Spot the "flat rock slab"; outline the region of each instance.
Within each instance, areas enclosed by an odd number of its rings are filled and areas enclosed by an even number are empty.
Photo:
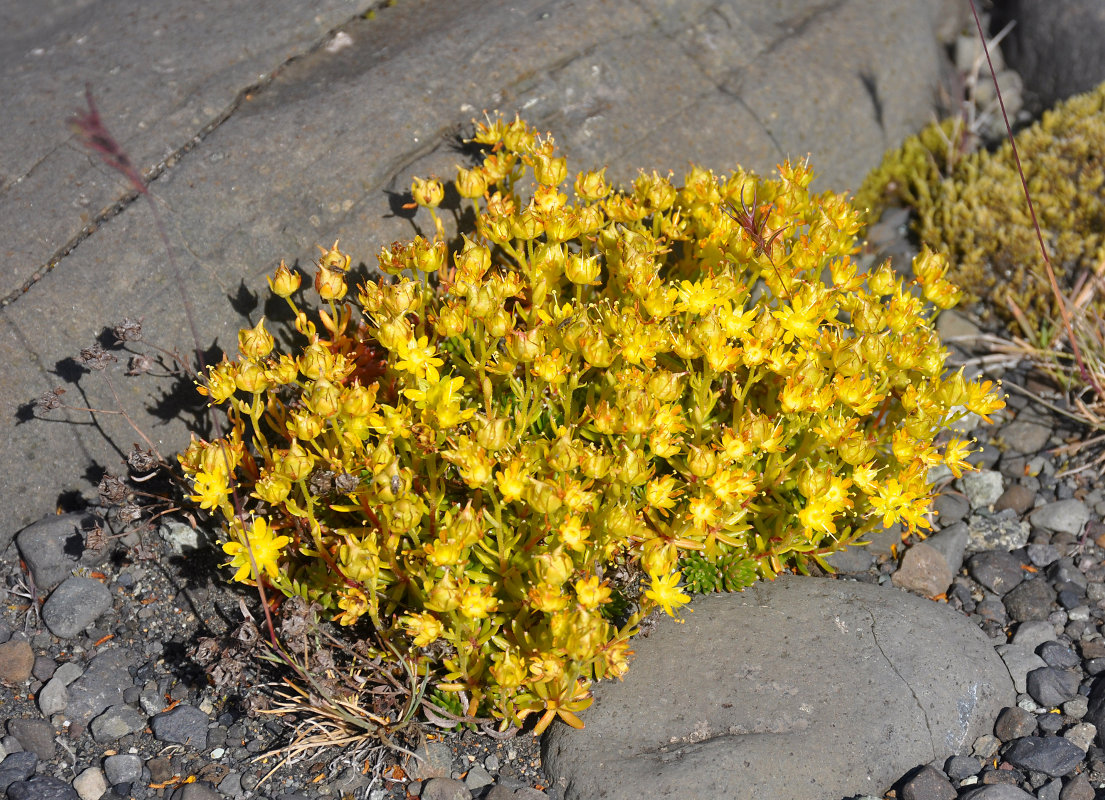
[[[633,641],[636,653],[624,682],[604,682],[595,687],[595,702],[583,715],[584,731],[557,724],[543,741],[543,766],[566,800],[637,800],[641,798],[710,797],[833,800],[852,795],[882,795],[906,771],[968,750],[975,737],[990,732],[999,709],[1016,703],[1016,692],[1001,660],[977,627],[952,609],[897,590],[829,579],[783,577],[733,595],[714,595],[695,600],[683,624],[664,618],[648,638]]]
[[[64,122],[83,101],[84,81],[94,82],[104,122],[151,181],[194,309],[201,347],[235,350],[237,328],[267,312],[256,297],[280,259],[309,271],[317,246],[339,240],[355,260],[374,270],[379,249],[430,225],[424,212],[412,219],[402,208],[413,175],[450,177],[466,158],[457,145],[485,108],[516,113],[557,136],[575,171],[610,164],[609,177],[625,183],[641,168],[684,174],[692,161],[723,173],[740,165],[767,174],[784,158],[811,159],[820,187],[855,188],[886,150],[931,120],[945,58],[938,32],[962,10],[959,3],[900,0],[796,0],[781,5],[749,0],[644,0],[635,3],[459,0],[405,0],[367,20],[358,15],[367,3],[266,4],[263,11],[173,0],[153,4],[128,1],[30,9],[21,16],[0,69],[10,90],[0,140],[0,251],[9,261],[0,281],[0,464],[7,525],[17,529],[51,511],[75,488],[92,495],[103,469],[118,473],[136,435],[124,418],[71,412],[36,420],[31,401],[60,385],[76,407],[117,408],[104,374],[86,375],[69,360],[123,316],[142,317],[149,341],[184,354],[193,348],[177,285],[151,214],[121,178],[76,145]],[[191,382],[125,377],[126,356],[108,369],[123,406],[166,456],[185,446],[198,404]]]

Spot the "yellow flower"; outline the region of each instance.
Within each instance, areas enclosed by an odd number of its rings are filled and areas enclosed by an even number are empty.
[[[685,604],[690,601],[690,596],[680,591],[679,585],[681,577],[681,572],[677,571],[663,577],[659,577],[654,574],[650,574],[651,586],[645,593],[646,597],[654,602],[670,616],[675,617],[674,609]]]
[[[956,478],[960,478],[965,470],[968,471],[975,468],[967,462],[967,458],[971,453],[969,443],[960,439],[951,439],[945,447],[944,462]]]
[[[252,359],[262,359],[270,353],[274,345],[274,338],[265,329],[263,316],[254,328],[242,329],[238,333],[239,350],[244,357]]]
[[[223,551],[233,559],[227,565],[238,568],[232,580],[253,585],[256,579],[250,557],[250,552],[258,571],[266,575],[271,579],[276,577],[279,571],[277,562],[282,550],[292,540],[286,536],[274,536],[264,517],[255,517],[248,532],[244,531],[242,522],[236,522],[232,532],[237,540],[228,542],[223,545]]]
[[[195,475],[194,482],[195,495],[188,496],[191,500],[199,504],[202,509],[213,510],[219,507],[226,501],[229,491],[225,474],[219,473],[200,472]]]
[[[514,459],[505,466],[503,470],[496,472],[496,480],[500,495],[504,501],[511,502],[521,498],[526,487],[527,479],[524,462],[519,459]]]
[[[428,336],[423,336],[416,339],[402,340],[398,343],[397,352],[401,359],[395,364],[396,368],[412,373],[416,378],[425,378],[431,383],[437,383],[440,378],[437,368],[443,365],[443,360],[437,356],[436,349],[433,345],[428,345]]]
[[[611,590],[606,584],[601,582],[598,576],[593,575],[575,582],[575,587],[577,599],[583,608],[590,610],[610,601],[611,595]]]
[[[490,586],[481,587],[471,584],[464,590],[459,609],[460,613],[472,619],[484,618],[490,613],[497,609],[499,602],[494,596],[494,589]]]

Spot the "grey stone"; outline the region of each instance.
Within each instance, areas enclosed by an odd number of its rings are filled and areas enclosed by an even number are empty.
[[[477,764],[469,769],[464,779],[464,784],[471,791],[475,791],[487,786],[494,784],[494,779],[485,768]]]
[[[38,759],[34,752],[10,752],[0,763],[0,792],[4,792],[13,783],[24,781],[34,774]]]
[[[1082,719],[1086,714],[1088,710],[1089,699],[1086,695],[1079,694],[1079,695],[1063,704],[1061,708],[1064,715],[1073,719]]]
[[[97,767],[88,767],[74,778],[72,786],[82,800],[98,800],[108,791],[108,785],[102,770]]]
[[[1052,425],[1029,420],[1023,420],[1018,419],[1011,422],[1002,427],[1001,432],[1003,439],[1013,452],[1026,455],[1034,454],[1046,446],[1052,430]]]
[[[46,718],[64,710],[68,702],[68,693],[65,683],[55,677],[46,683],[36,696],[36,701],[40,710]]]
[[[865,572],[875,561],[874,554],[865,546],[851,545],[830,554],[826,559],[830,566],[839,573],[858,573]]]
[[[1023,580],[1024,574],[1021,560],[1009,552],[993,550],[977,553],[968,560],[968,572],[977,582],[999,595],[1003,595]]]
[[[1061,557],[1058,548],[1048,542],[1047,544],[1029,544],[1027,548],[1027,554],[1032,564],[1037,567],[1045,567],[1055,562]]]
[[[1036,715],[1021,708],[1014,706],[1003,709],[995,722],[994,729],[995,735],[1004,742],[1009,742],[1036,733],[1037,729]]]
[[[85,669],[79,664],[75,662],[67,662],[58,666],[50,680],[59,680],[63,685],[68,686],[81,676]]]
[[[977,775],[982,770],[982,765],[978,757],[966,755],[957,755],[949,758],[944,765],[944,771],[947,776],[954,780],[960,781],[971,776]]]
[[[1051,612],[1051,607],[1055,600],[1055,592],[1043,577],[1024,581],[1002,597],[1010,618],[1019,622],[1039,620],[1046,620]]]
[[[192,526],[173,520],[165,522],[158,527],[158,533],[163,540],[168,543],[173,554],[178,555],[184,555],[200,549],[206,547],[206,541],[202,534]]]
[[[1049,666],[1071,668],[1078,667],[1081,662],[1079,655],[1071,648],[1057,641],[1051,641],[1041,644],[1037,649],[1037,653]]]
[[[404,762],[404,770],[411,779],[417,781],[425,781],[437,777],[449,778],[452,771],[452,751],[444,742],[429,741],[423,741],[414,752],[416,758],[407,758]]]
[[[25,751],[33,752],[41,760],[50,760],[54,758],[56,750],[54,739],[55,733],[53,726],[44,720],[15,718],[8,721],[7,727],[8,733],[16,738]]]
[[[1085,773],[1078,773],[1068,781],[1059,794],[1059,800],[1095,800],[1096,793]]]
[[[1018,693],[1025,693],[1027,689],[1027,676],[1030,671],[1046,666],[1045,662],[1028,647],[1014,642],[996,647],[996,651],[1003,661]]]
[[[969,539],[967,526],[962,523],[956,523],[945,528],[925,540],[925,544],[940,553],[953,574],[957,574],[962,566],[966,547]]]
[[[12,784],[8,787],[7,794],[8,800],[82,800],[75,789],[68,783],[52,776],[44,775],[37,775],[26,781]]]
[[[99,563],[104,556],[85,549],[85,531],[95,523],[90,515],[73,513],[46,517],[20,531],[16,537],[17,546],[31,573],[37,592],[48,593],[69,576],[73,569],[82,565],[87,566]]]
[[[968,550],[975,551],[995,549],[1010,551],[1026,546],[1030,531],[1030,525],[1009,508],[989,516],[973,515],[967,521],[969,535]]]
[[[1079,535],[1090,517],[1090,511],[1082,501],[1072,498],[1046,504],[1035,509],[1027,516],[1031,525],[1051,533],[1067,533],[1073,535]]]
[[[902,784],[899,796],[904,800],[956,800],[957,794],[951,783],[945,774],[931,766],[923,766],[905,779]]]
[[[1011,509],[1018,514],[1022,514],[1032,507],[1036,493],[1022,484],[1016,484],[1007,489],[994,504],[994,511],[1000,511],[1006,509]]]
[[[967,499],[959,494],[946,493],[937,497],[932,506],[937,515],[937,522],[947,530],[951,529],[961,524],[965,526],[964,521],[970,509]]]
[[[1076,93],[1088,91],[1105,79],[1105,56],[1099,44],[1105,39],[1105,9],[1098,0],[1053,0],[1044,6],[1027,0],[1003,0],[995,5],[994,32],[1011,20],[1017,23],[1002,44],[1008,63],[1021,74],[1038,107],[1045,108]]]
[[[197,781],[197,782],[178,787],[170,796],[170,800],[223,800],[213,786],[209,783],[205,781]]]
[[[206,341],[229,345],[241,320],[225,299],[229,287],[263,288],[261,273],[280,261],[310,263],[317,242],[340,238],[354,258],[370,263],[383,246],[412,232],[406,215],[393,214],[388,199],[409,186],[412,175],[448,175],[459,158],[453,144],[482,108],[524,112],[533,125],[556,134],[575,169],[610,164],[609,178],[623,184],[641,169],[682,170],[692,161],[725,172],[740,164],[766,175],[782,157],[810,158],[821,176],[814,188],[854,189],[885,152],[931,119],[946,57],[936,34],[959,4],[880,0],[802,0],[782,5],[742,0],[632,3],[456,0],[405,0],[367,20],[359,17],[370,1],[305,4],[288,0],[202,17],[180,0],[155,5],[129,0],[111,8],[49,6],[18,0],[5,18],[19,22],[2,49],[7,104],[0,139],[12,152],[0,216],[10,267],[0,294],[5,334],[0,343],[6,378],[0,390],[0,463],[31,467],[4,471],[0,484],[13,525],[34,520],[93,463],[115,464],[134,436],[126,420],[103,416],[96,427],[19,422],[33,396],[58,385],[54,366],[89,344],[115,309],[156,322],[158,341],[186,352],[193,344],[148,208],[130,201],[127,183],[75,143],[63,121],[82,104],[84,81],[93,81],[104,122],[129,149],[137,170],[150,175],[174,243]],[[166,422],[146,410],[162,385],[152,376],[123,381],[118,364],[120,401],[144,431],[156,430],[164,453],[185,447],[187,415]],[[102,376],[83,376],[81,401],[95,408],[116,407]],[[319,47],[337,26],[352,47]]]
[[[1097,731],[1096,726],[1090,723],[1079,723],[1072,726],[1063,733],[1063,737],[1084,752],[1088,750],[1096,735]]]
[[[1013,704],[1016,696],[1005,668],[979,630],[949,608],[901,592],[858,583],[783,576],[770,584],[758,584],[739,594],[696,598],[682,625],[664,618],[648,638],[633,643],[637,654],[623,682],[597,684],[594,704],[583,714],[584,730],[554,724],[542,742],[543,767],[565,800],[603,796],[609,799],[686,795],[697,796],[819,798],[885,790],[916,764],[943,760],[989,731],[999,709]],[[848,674],[848,692],[823,676]],[[671,664],[679,663],[679,680],[672,681]],[[780,759],[787,759],[788,769],[779,770]],[[818,752],[817,760],[799,755]]]
[[[120,704],[111,706],[91,721],[90,728],[94,739],[99,743],[108,743],[131,733],[141,730],[146,727],[147,721],[146,715],[140,711],[127,705]]]
[[[206,748],[207,731],[210,721],[206,714],[197,708],[186,704],[181,704],[168,711],[153,716],[150,720],[150,726],[155,738],[159,741],[188,745],[198,750]]]
[[[894,585],[917,593],[927,597],[932,597],[945,593],[955,575],[942,554],[926,542],[919,542],[908,549],[904,554],[899,567],[891,577]]]
[[[1005,760],[1015,766],[1040,772],[1053,777],[1062,777],[1074,770],[1086,754],[1072,743],[1060,737],[1042,737],[1030,736],[1015,740],[1005,752]]]
[[[102,614],[112,606],[111,591],[99,581],[74,575],[68,578],[55,589],[47,599],[42,608],[43,621],[52,633],[60,638],[71,638],[80,634]]]
[[[110,649],[97,654],[89,663],[83,674],[67,687],[69,699],[66,708],[66,715],[74,721],[86,725],[96,716],[110,706],[122,703],[122,692],[133,684],[128,669],[130,658],[126,651],[119,649]]]
[[[1058,667],[1047,666],[1030,671],[1026,677],[1026,686],[1028,694],[1038,703],[1045,708],[1054,708],[1076,696],[1081,679],[1079,675],[1072,671]]]
[[[142,772],[142,760],[137,755],[127,754],[119,754],[106,757],[103,765],[105,774],[109,783],[113,786],[122,783],[130,783],[138,780]]]
[[[1055,639],[1056,633],[1054,626],[1045,620],[1033,620],[1020,623],[1010,643],[1024,647],[1034,654],[1042,644]]]
[[[972,789],[961,795],[959,800],[1035,800],[1034,796],[1015,786],[1008,784],[992,784]]]
[[[956,483],[967,497],[971,510],[991,508],[998,500],[1004,491],[1003,477],[1000,472],[992,470],[982,470],[975,472],[965,473]]]
[[[429,779],[423,786],[420,796],[421,800],[471,800],[472,794],[468,787],[460,781],[449,778],[439,778]]]

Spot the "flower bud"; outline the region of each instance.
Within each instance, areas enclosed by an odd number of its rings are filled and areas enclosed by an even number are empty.
[[[579,224],[579,215],[575,210],[561,209],[555,212],[549,212],[543,220],[547,239],[551,242],[564,242],[577,237],[580,231]]]
[[[367,417],[376,407],[375,399],[378,387],[375,383],[372,387],[366,388],[358,383],[354,384],[346,389],[342,398],[341,409],[344,414],[352,418]]]
[[[414,200],[420,207],[435,208],[443,201],[444,191],[441,182],[436,179],[423,179],[416,177],[412,181],[411,193]]]
[[[430,611],[447,612],[455,610],[460,604],[463,594],[462,590],[458,587],[455,580],[450,572],[446,572],[444,576],[432,586],[426,594],[425,607]]]
[[[564,265],[564,273],[572,283],[583,285],[594,285],[598,283],[598,279],[601,272],[601,264],[598,255],[585,257],[578,253],[570,253],[567,258]]]
[[[513,327],[513,316],[504,307],[500,306],[489,318],[484,320],[485,325],[488,333],[491,337],[498,338],[505,336]]]
[[[315,276],[315,288],[322,300],[337,300],[344,297],[348,289],[344,273],[321,266]]]
[[[670,403],[680,398],[683,392],[682,376],[667,370],[659,369],[650,376],[647,386],[649,395],[654,399],[662,403]]]
[[[242,329],[238,333],[239,349],[242,356],[252,359],[262,359],[270,353],[274,345],[274,338],[265,330],[264,323],[263,316],[254,328]]]
[[[321,432],[324,426],[323,420],[313,414],[301,411],[293,414],[286,423],[287,428],[293,436],[304,441],[310,441],[316,438]]]
[[[715,473],[717,466],[717,457],[713,450],[695,445],[690,445],[690,455],[687,460],[687,465],[692,474],[699,478],[707,478]]]
[[[348,270],[351,262],[351,257],[341,252],[337,247],[338,243],[336,240],[334,244],[329,250],[324,250],[319,246],[322,255],[318,261],[319,266],[325,269],[333,270],[343,273]]]
[[[265,392],[271,385],[271,381],[265,368],[257,362],[249,361],[241,365],[235,377],[235,383],[238,389],[254,394]]]
[[[469,170],[458,166],[457,171],[456,186],[458,193],[461,197],[472,199],[481,197],[486,193],[488,184],[488,177],[479,166]]]
[[[591,334],[580,338],[581,350],[584,357],[591,366],[601,369],[608,367],[613,363],[614,355],[611,345],[601,328],[594,327]]]
[[[305,479],[310,475],[315,462],[315,457],[306,451],[297,441],[293,441],[287,452],[280,461],[279,473],[287,477],[290,481],[294,482]]]
[[[533,164],[534,176],[538,183],[551,187],[559,186],[567,177],[566,159],[562,157],[553,157],[543,152],[533,157]]]
[[[314,383],[310,390],[308,405],[315,413],[322,417],[327,418],[334,416],[341,410],[342,400],[342,393],[340,387],[323,378]]]
[[[626,452],[619,466],[618,479],[623,483],[630,486],[645,484],[652,475],[653,471],[650,465],[648,456],[639,448]]]
[[[464,246],[460,252],[454,254],[454,261],[457,271],[456,280],[460,282],[472,283],[480,280],[490,267],[491,261],[490,249],[471,240],[465,235],[464,240]]]
[[[876,270],[867,276],[867,285],[869,290],[874,294],[878,296],[883,296],[892,294],[899,285],[898,279],[891,266],[889,258]]]
[[[543,334],[539,328],[527,331],[511,331],[505,339],[507,352],[514,361],[528,363],[536,359],[543,352]]]
[[[469,313],[473,318],[482,320],[490,316],[499,306],[500,300],[494,286],[488,283],[470,285],[467,295],[467,308]]]
[[[489,669],[497,684],[504,689],[510,689],[520,686],[527,679],[527,673],[524,662],[520,657],[511,652],[497,652],[492,657],[492,664]]]
[[[830,486],[832,475],[828,468],[818,470],[807,467],[799,475],[797,481],[798,489],[807,500],[822,498]]]
[[[306,377],[312,380],[316,380],[329,374],[333,363],[330,351],[323,345],[317,342],[306,346],[298,359],[299,371]]]
[[[416,270],[429,274],[437,272],[445,263],[447,255],[447,248],[444,241],[429,242],[417,236],[412,247],[413,264]]]
[[[268,278],[268,283],[273,293],[278,296],[285,298],[289,297],[297,291],[300,287],[302,279],[301,274],[297,271],[290,270],[282,260],[274,275]]]
[[[574,181],[574,189],[577,196],[587,202],[593,202],[603,199],[612,189],[605,179],[605,166],[602,170],[579,173]]]
[[[604,477],[609,471],[613,463],[613,456],[608,452],[587,447],[580,458],[580,468],[587,477],[598,480]]]
[[[526,502],[539,514],[550,514],[556,511],[562,503],[555,486],[535,479],[529,482],[524,493]]]
[[[509,422],[506,418],[494,418],[483,422],[477,432],[477,442],[488,451],[496,452],[508,446],[511,440],[511,432]]]
[[[573,560],[558,546],[555,550],[541,554],[535,560],[535,570],[538,576],[539,580],[552,586],[561,586],[570,578],[574,570]]]
[[[287,498],[291,488],[291,482],[283,475],[272,473],[255,482],[253,496],[273,506],[280,504]]]
[[[441,310],[435,324],[434,330],[441,338],[450,338],[459,336],[465,331],[466,323],[463,307],[453,304],[447,304]]]

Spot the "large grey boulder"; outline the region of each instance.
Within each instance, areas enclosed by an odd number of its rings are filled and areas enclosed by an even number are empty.
[[[881,795],[909,769],[967,751],[976,737],[989,732],[1000,709],[1016,702],[1016,694],[1002,661],[974,624],[949,608],[897,590],[828,579],[783,577],[736,594],[697,598],[681,624],[665,618],[647,639],[634,640],[636,655],[623,682],[605,682],[595,687],[595,702],[582,716],[586,727],[579,731],[557,724],[543,741],[543,766],[566,800],[704,797],[828,800],[855,795]]]
[[[1006,62],[1020,73],[1037,110],[1048,107],[1075,94],[1088,91],[1105,79],[1105,49],[1101,46],[1105,37],[1105,4],[1098,0],[1053,0],[1043,3],[1032,0],[996,0],[992,24],[995,33],[1012,21],[1015,26],[1001,43]]]
[[[104,469],[116,472],[137,436],[123,417],[54,411],[80,425],[35,420],[30,401],[61,384],[75,406],[116,409],[104,374],[82,374],[68,361],[124,315],[144,318],[145,333],[160,345],[188,355],[193,346],[176,281],[149,210],[118,175],[78,148],[64,122],[83,102],[84,81],[92,80],[104,120],[151,181],[188,289],[202,347],[236,348],[236,329],[265,312],[250,295],[266,291],[264,278],[282,259],[309,270],[318,245],[336,240],[370,270],[381,248],[429,223],[401,209],[412,174],[449,176],[465,157],[456,146],[485,108],[517,113],[556,136],[577,170],[609,164],[611,178],[627,181],[641,168],[683,173],[692,161],[722,172],[741,165],[766,174],[783,158],[811,159],[821,187],[854,188],[883,152],[932,119],[945,57],[938,34],[961,10],[960,3],[901,0],[797,0],[783,4],[744,0],[649,0],[634,3],[458,0],[405,0],[365,20],[365,3],[266,3],[261,24],[249,4],[231,10],[178,0],[60,5],[17,0],[0,52],[0,75],[7,90],[0,167],[0,251],[7,260],[0,282],[0,459],[8,525],[18,528],[54,508],[61,492],[95,488],[81,476]],[[107,369],[123,406],[166,456],[186,445],[188,424],[198,416],[190,382],[124,377],[126,358]]]

